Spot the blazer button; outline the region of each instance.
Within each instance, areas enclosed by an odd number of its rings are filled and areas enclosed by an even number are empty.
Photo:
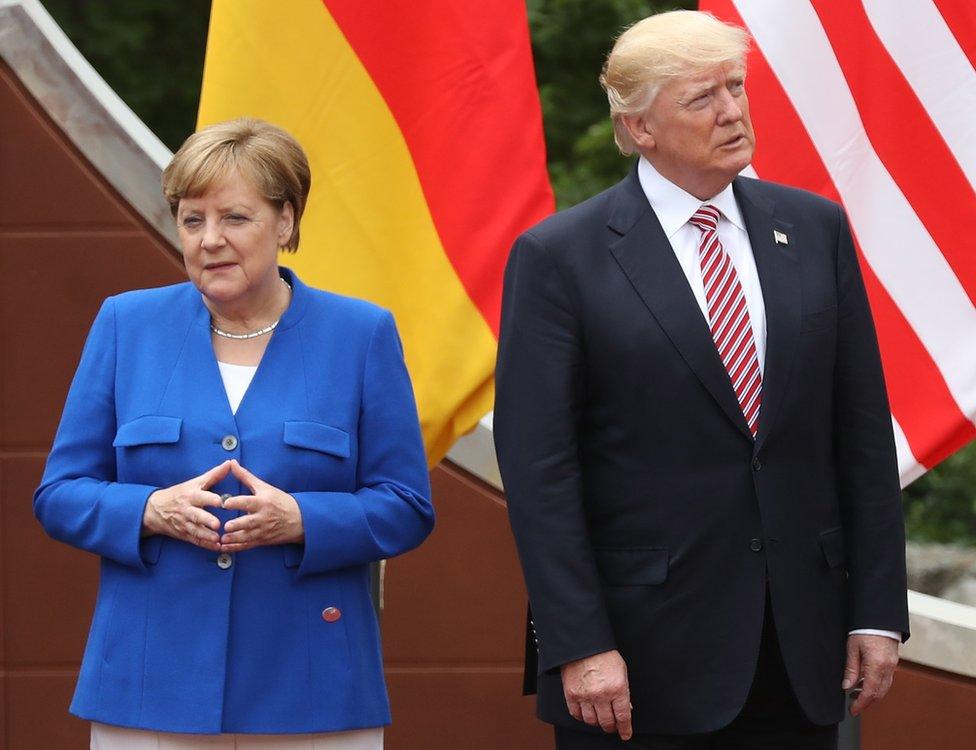
[[[763,544],[761,540],[757,538],[755,538],[750,541],[750,547],[751,551],[759,553],[763,548]]]
[[[333,623],[339,620],[341,616],[341,612],[339,608],[333,606],[329,606],[322,611],[322,619],[327,622]]]
[[[760,459],[757,457],[752,460],[752,467],[754,471],[759,472],[762,468],[763,465]]]
[[[221,553],[217,558],[217,563],[218,567],[225,570],[230,568],[233,564],[233,558],[230,554],[226,553]]]
[[[238,439],[233,435],[227,435],[222,439],[221,444],[224,450],[228,451],[232,451],[236,449],[238,445]]]
[[[232,497],[232,495],[228,493],[222,493],[219,498],[221,503],[222,507],[226,501]]]

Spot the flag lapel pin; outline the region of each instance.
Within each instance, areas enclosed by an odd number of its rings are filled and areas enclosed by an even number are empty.
[[[786,234],[775,229],[773,233],[775,243],[777,244],[788,245],[788,238]]]

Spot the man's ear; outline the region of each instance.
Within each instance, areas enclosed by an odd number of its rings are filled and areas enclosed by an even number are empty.
[[[624,115],[620,118],[639,150],[643,151],[648,150],[653,150],[656,142],[649,126],[648,126],[645,114],[639,114],[637,115]]]

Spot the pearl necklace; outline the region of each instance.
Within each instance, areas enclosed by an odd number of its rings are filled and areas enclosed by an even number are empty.
[[[271,333],[279,324],[282,318],[280,318],[263,328],[253,332],[238,334],[224,331],[216,326],[211,318],[210,329],[216,335],[226,338],[237,340],[249,340]],[[291,293],[292,288],[284,278],[280,278]]]

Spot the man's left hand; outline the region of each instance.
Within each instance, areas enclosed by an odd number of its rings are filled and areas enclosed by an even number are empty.
[[[886,636],[856,634],[848,636],[847,647],[847,659],[842,686],[845,691],[859,685],[860,691],[850,709],[851,715],[856,717],[872,704],[886,695],[891,687],[895,668],[898,662],[898,654],[899,642]]]

